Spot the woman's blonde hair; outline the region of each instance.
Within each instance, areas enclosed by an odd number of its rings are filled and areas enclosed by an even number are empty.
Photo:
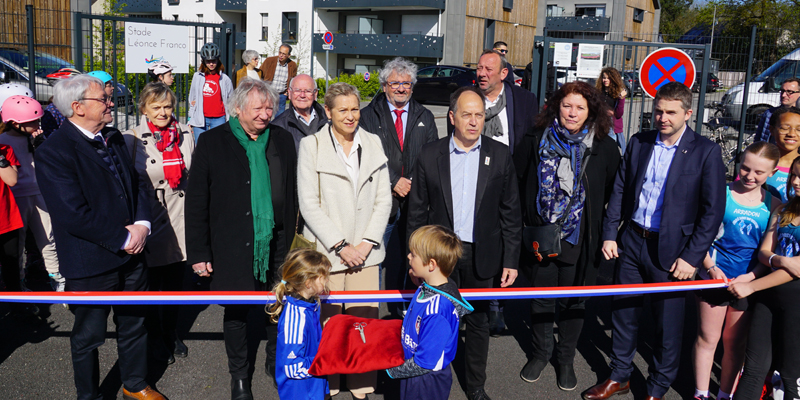
[[[177,105],[177,98],[173,91],[164,83],[160,81],[155,81],[147,84],[145,86],[140,93],[138,106],[140,114],[143,114],[147,104],[154,102],[161,102],[167,100],[170,102],[174,110]]]
[[[785,205],[779,210],[779,227],[787,227],[796,217],[800,216],[800,193],[796,193],[790,197]],[[791,192],[792,188],[791,182],[795,176],[794,170],[796,166],[800,165],[800,157],[796,157],[791,164],[789,176],[787,182],[787,196]]]
[[[299,249],[290,252],[287,256],[285,261],[278,271],[281,281],[275,284],[272,291],[275,294],[276,300],[274,304],[267,306],[266,312],[270,315],[270,321],[277,323],[285,305],[286,300],[285,296],[292,294],[296,294],[303,290],[308,281],[315,281],[319,278],[329,276],[331,267],[331,263],[327,257],[318,251],[311,249]]]
[[[330,110],[334,109],[335,103],[335,98],[342,96],[355,96],[360,102],[360,94],[357,88],[350,84],[343,82],[338,82],[334,84],[329,86],[324,97],[324,105]]]

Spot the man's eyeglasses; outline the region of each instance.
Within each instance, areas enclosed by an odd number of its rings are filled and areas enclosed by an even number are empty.
[[[102,98],[82,98],[79,100],[92,100],[101,102],[107,105],[110,105],[112,101],[112,97],[110,96],[105,96]]]
[[[792,95],[800,93],[800,91],[790,90],[784,89],[780,89],[780,93],[782,94],[785,93],[791,96]]]
[[[402,82],[395,81],[391,82],[387,82],[387,83],[391,89],[397,89],[401,86],[406,89],[410,89],[412,86],[412,82],[406,81]]]
[[[294,93],[301,94],[310,95],[317,91],[317,89],[308,90],[304,90],[292,88],[290,88]]]
[[[498,52],[502,54],[507,54],[508,50],[506,49],[497,49]]]

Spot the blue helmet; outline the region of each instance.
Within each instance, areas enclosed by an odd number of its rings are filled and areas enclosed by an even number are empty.
[[[109,82],[112,81],[112,76],[106,72],[101,70],[98,70],[90,72],[87,75],[100,79],[104,84]]]

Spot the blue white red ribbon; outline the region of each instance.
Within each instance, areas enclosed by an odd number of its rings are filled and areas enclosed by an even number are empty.
[[[88,304],[103,305],[188,304],[260,304],[273,303],[276,297],[270,292],[225,292],[193,291],[191,292],[0,292],[0,302]],[[468,301],[496,299],[518,299],[609,296],[614,295],[635,295],[708,289],[727,287],[723,280],[701,280],[695,281],[643,284],[569,287],[466,289],[460,289],[461,296]],[[384,290],[380,291],[352,291],[334,292],[321,296],[321,301],[328,303],[358,303],[410,301],[415,291],[411,290]]]

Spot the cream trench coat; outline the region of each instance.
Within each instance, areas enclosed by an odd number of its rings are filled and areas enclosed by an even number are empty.
[[[176,189],[171,188],[164,176],[162,155],[156,146],[156,140],[147,125],[146,117],[142,116],[139,125],[123,133],[127,147],[130,153],[136,170],[142,179],[147,182],[147,197],[150,201],[151,209],[151,233],[143,250],[148,267],[164,266],[186,260],[184,205],[191,159],[195,144],[190,126],[178,123],[181,138],[180,148],[186,168],[184,177]]]

